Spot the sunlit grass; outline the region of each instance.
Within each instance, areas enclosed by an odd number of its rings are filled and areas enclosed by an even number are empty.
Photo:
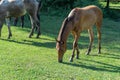
[[[110,8],[116,9],[120,9],[120,2],[115,2],[117,3],[113,2],[110,2],[109,4]],[[106,6],[107,2],[100,2],[100,3],[104,8]]]

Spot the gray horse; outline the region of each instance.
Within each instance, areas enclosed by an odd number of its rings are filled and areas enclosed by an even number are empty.
[[[8,40],[12,35],[12,33],[10,27],[10,22],[9,18],[12,17],[17,17],[25,15],[27,13],[29,14],[31,21],[32,28],[30,34],[29,33],[29,38],[31,38],[31,36],[32,36],[34,32],[34,28],[37,27],[37,33],[38,31],[36,38],[39,38],[40,33],[41,35],[40,28],[40,22],[37,16],[38,6],[39,8],[39,2],[38,2],[35,0],[1,0],[0,3],[0,35],[1,37],[1,32],[3,24],[6,18],[6,22],[8,26],[9,35],[8,36]]]

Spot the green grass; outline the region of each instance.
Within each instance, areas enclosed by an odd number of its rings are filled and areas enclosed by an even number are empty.
[[[110,8],[115,9],[120,9],[120,2],[114,3],[116,2],[110,2],[109,4]],[[106,6],[107,2],[100,2],[100,3],[104,8]]]
[[[36,33],[32,38],[28,38],[29,32],[30,32],[30,28],[24,28],[12,26],[12,31],[13,35],[11,39],[7,39],[8,32],[5,24],[2,30],[2,35],[0,39],[0,80],[120,80],[120,31],[119,33],[120,27],[120,21],[118,22],[108,19],[104,19],[102,29],[102,54],[98,55],[97,52],[97,41],[96,28],[94,28],[95,38],[93,48],[91,53],[88,57],[84,54],[87,50],[87,49],[89,42],[89,40],[87,32],[85,30],[81,35],[81,37],[79,41],[80,50],[81,54],[80,55],[80,59],[74,59],[74,62],[69,62],[69,59],[71,55],[72,51],[72,43],[73,39],[71,35],[70,36],[68,40],[68,45],[67,43],[68,48],[67,51],[64,56],[64,62],[62,63],[58,63],[57,60],[57,52],[55,48],[55,42],[54,38],[57,37],[61,24],[64,18],[63,17],[49,16],[42,15],[41,18],[41,26],[42,34],[40,38],[36,40]],[[24,25],[27,26],[27,25],[28,24]]]

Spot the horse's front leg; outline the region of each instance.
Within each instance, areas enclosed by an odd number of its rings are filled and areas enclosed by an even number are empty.
[[[73,62],[73,59],[75,55],[75,47],[73,47],[72,55],[70,58],[70,62]],[[73,46],[75,45],[73,42]]]
[[[40,34],[41,36],[40,27],[40,23],[38,19],[37,24],[37,33],[38,31],[36,38],[39,38]]]
[[[88,30],[90,41],[90,42],[87,53],[86,52],[86,56],[87,54],[88,56],[91,51],[93,41],[94,35],[93,34],[93,30],[91,29]]]
[[[0,25],[0,36],[1,38],[1,33],[3,24],[2,22]]]
[[[0,19],[0,36],[1,38],[1,33],[4,21],[6,21],[4,19]]]
[[[32,35],[33,36],[35,26],[35,22],[33,16],[34,15],[30,15],[31,25],[32,26],[31,31],[29,35],[29,37],[30,39]]]
[[[6,18],[6,23],[8,27],[8,31],[9,33],[8,38],[9,40],[12,35],[11,29],[10,26],[10,19],[8,18]]]
[[[79,35],[74,35],[74,39],[75,37],[73,44],[73,48],[72,55],[70,59],[70,62],[73,62],[73,59],[75,55],[75,50],[77,50],[77,56],[76,57],[78,60],[79,56],[79,52],[78,43]]]
[[[77,52],[76,59],[79,59],[79,52],[80,54],[79,50],[78,43],[77,46],[76,50]]]
[[[30,39],[32,35],[33,36],[35,26],[32,24],[32,28],[30,34],[29,33],[29,37]]]

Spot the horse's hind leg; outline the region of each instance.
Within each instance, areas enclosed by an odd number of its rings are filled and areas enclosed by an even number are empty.
[[[12,35],[10,27],[10,19],[8,18],[6,18],[6,22],[8,27],[8,31],[9,33],[8,38],[9,40]]]
[[[33,21],[32,17],[30,16],[32,29],[31,30],[30,35],[29,33],[29,38],[31,38],[31,36],[32,36],[34,32],[35,24]]]
[[[79,35],[77,35],[73,33],[74,38],[73,47],[72,55],[70,59],[70,62],[73,62],[73,59],[75,55],[75,50],[77,50],[77,54],[76,58],[79,59],[79,52],[78,43]]]
[[[29,36],[30,39],[32,35],[33,35],[35,27],[37,27],[37,31],[38,31],[36,38],[39,38],[40,33],[41,35],[40,30],[40,23],[38,19],[37,20],[37,15],[36,17],[31,15],[30,17],[31,19],[32,29]]]
[[[14,26],[16,26],[18,21],[18,17],[14,18]]]
[[[41,35],[40,28],[40,23],[38,19],[37,18],[36,25],[37,23],[36,27],[37,25],[37,30],[38,32],[36,38],[39,38],[39,35]]]
[[[1,23],[0,26],[0,36],[1,38],[1,33],[3,25],[3,23]]]
[[[23,29],[24,23],[24,16],[21,16],[21,25]]]
[[[98,38],[98,54],[102,53],[101,52],[101,28],[100,30],[101,26],[99,24],[95,25],[97,26],[97,30]]]
[[[90,40],[90,42],[87,53],[86,52],[86,56],[87,54],[88,56],[91,51],[92,43],[93,43],[93,39],[94,37],[92,28],[90,29],[88,29],[89,36]]]

